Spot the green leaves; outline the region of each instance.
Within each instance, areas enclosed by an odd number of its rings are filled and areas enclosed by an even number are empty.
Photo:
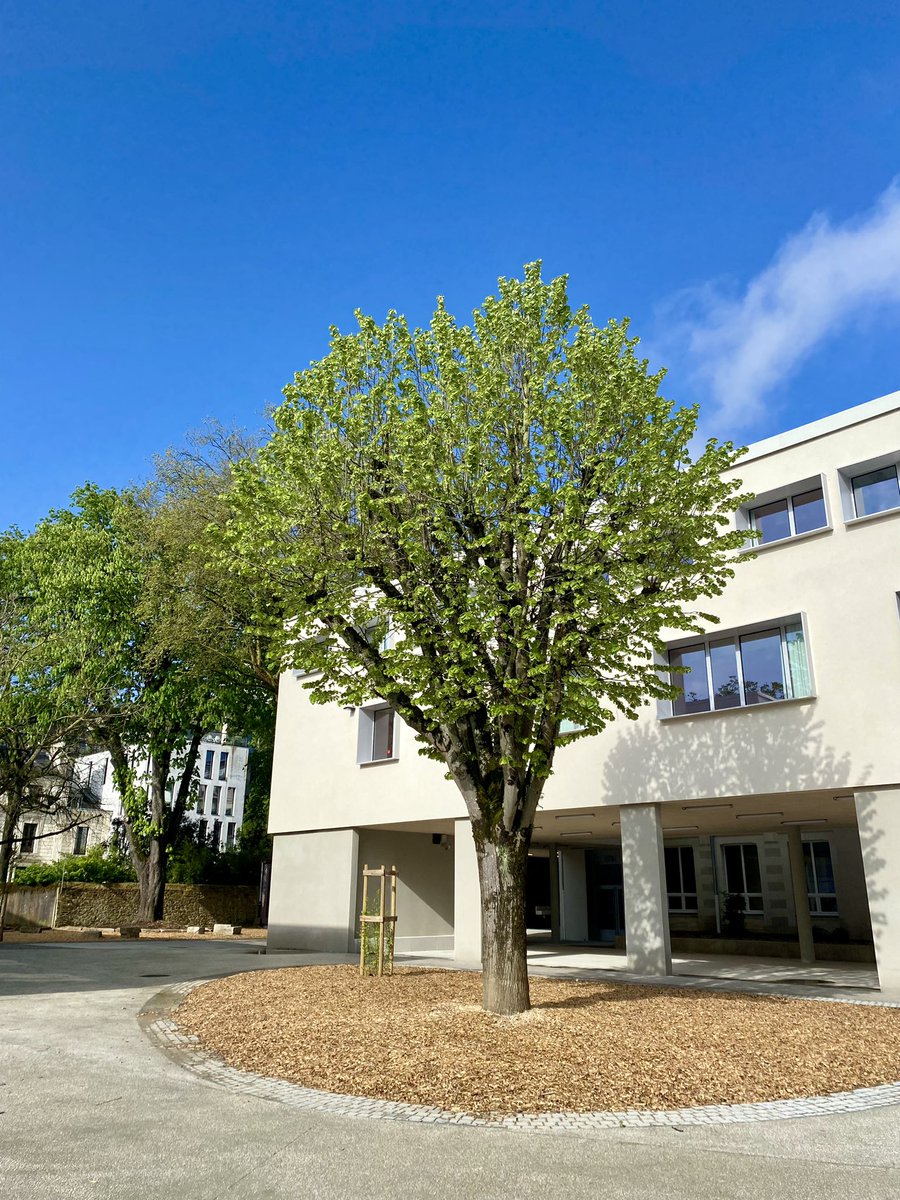
[[[733,446],[710,443],[696,458],[691,453],[697,410],[676,408],[658,392],[662,376],[650,374],[624,322],[595,326],[587,309],[571,310],[564,276],[545,284],[535,262],[520,280],[505,280],[462,327],[440,301],[428,330],[410,330],[404,318],[391,312],[383,325],[359,313],[357,333],[333,331],[329,354],[287,385],[270,442],[237,470],[227,539],[249,578],[265,578],[282,599],[267,630],[289,662],[316,673],[307,681],[313,700],[357,703],[374,694],[388,700],[415,730],[425,752],[444,761],[461,787],[508,824],[528,820],[552,763],[563,718],[598,734],[617,713],[632,718],[648,699],[670,694],[652,659],[663,627],[698,628],[697,600],[721,592],[743,537],[730,528],[730,515],[739,502],[737,485],[721,478],[737,457]],[[281,612],[296,618],[284,629]]]

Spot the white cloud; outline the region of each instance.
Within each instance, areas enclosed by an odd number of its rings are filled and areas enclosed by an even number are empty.
[[[900,180],[895,180],[867,214],[834,226],[825,215],[815,215],[802,231],[788,238],[768,265],[737,298],[725,296],[715,284],[680,292],[667,306],[662,322],[668,326],[665,341],[681,347],[675,359],[681,359],[706,401],[703,410],[703,425],[736,434],[754,427],[762,414],[766,398],[793,375],[829,334],[876,306],[900,305]]]

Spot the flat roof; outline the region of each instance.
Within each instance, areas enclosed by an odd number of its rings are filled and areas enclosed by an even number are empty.
[[[751,444],[738,462],[742,464],[824,436],[844,428],[859,424],[900,408],[900,390],[886,395]]]

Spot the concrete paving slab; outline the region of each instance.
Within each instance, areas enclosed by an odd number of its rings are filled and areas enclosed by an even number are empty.
[[[324,1200],[365,1195],[370,1198],[519,1197],[670,1197],[674,1200],[757,1200],[852,1195],[859,1200],[893,1200],[900,1191],[900,1110],[895,1108],[826,1118],[807,1118],[762,1125],[532,1133],[449,1126],[409,1125],[301,1111],[213,1086],[173,1064],[150,1044],[139,1029],[135,1014],[165,983],[313,961],[342,961],[342,956],[259,955],[245,942],[154,942],[0,946],[0,1177],[3,1193],[19,1200],[125,1200],[312,1197]]]

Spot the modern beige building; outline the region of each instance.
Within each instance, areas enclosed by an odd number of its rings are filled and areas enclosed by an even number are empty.
[[[546,928],[555,942],[609,945],[624,937],[633,971],[671,974],[671,936],[704,935],[713,950],[737,927],[771,940],[791,940],[802,959],[840,957],[844,946],[873,941],[882,989],[900,989],[900,395],[895,393],[750,446],[735,471],[756,498],[734,517],[739,526],[758,530],[757,557],[739,563],[725,594],[709,604],[720,619],[703,637],[672,632],[667,641],[669,662],[688,667],[678,701],[647,705],[636,722],[616,721],[603,734],[560,749],[537,819],[530,873],[529,926]],[[397,950],[443,950],[468,963],[480,957],[478,888],[473,845],[461,798],[438,764],[419,757],[412,733],[378,700],[358,708],[310,705],[300,674],[288,672],[281,681],[270,821],[275,838],[269,933],[271,948],[353,948],[362,864],[397,864],[400,880]]]

